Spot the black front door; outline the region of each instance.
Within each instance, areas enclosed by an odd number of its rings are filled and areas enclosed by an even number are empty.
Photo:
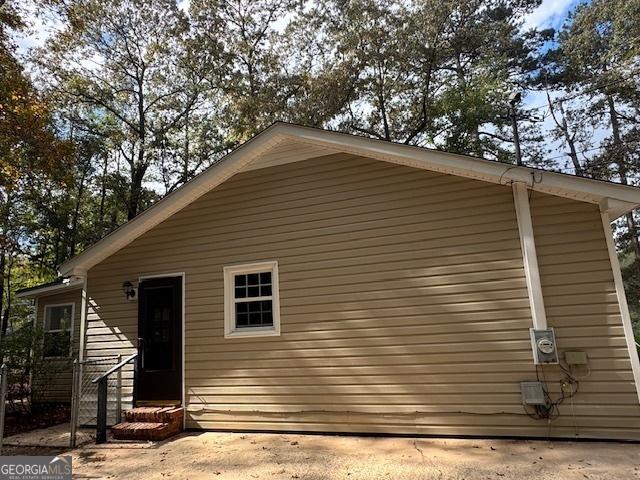
[[[182,277],[164,277],[144,280],[139,283],[138,344],[138,359],[136,381],[136,401],[145,402],[161,401],[180,402],[182,397]]]

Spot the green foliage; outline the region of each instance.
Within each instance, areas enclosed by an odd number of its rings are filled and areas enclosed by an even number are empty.
[[[10,406],[15,409],[19,408],[28,409],[32,403],[31,399],[41,397],[47,386],[62,370],[68,371],[70,360],[63,360],[53,361],[44,355],[46,351],[60,350],[59,345],[54,345],[58,342],[65,343],[64,339],[47,337],[40,328],[35,328],[31,322],[15,329],[0,339],[0,354],[8,368],[8,399]]]
[[[128,178],[126,191],[115,190],[119,202],[126,207],[128,220],[150,204],[144,183],[149,177],[150,169],[165,160],[172,136],[182,129],[186,117],[195,107],[200,95],[199,86],[202,80],[195,68],[188,70],[184,62],[190,58],[189,25],[186,17],[173,0],[119,0],[107,3],[95,0],[85,0],[70,4],[62,1],[56,10],[65,28],[57,35],[52,37],[36,56],[42,81],[61,107],[63,116],[82,132],[98,138],[125,163],[128,171],[115,172]]]

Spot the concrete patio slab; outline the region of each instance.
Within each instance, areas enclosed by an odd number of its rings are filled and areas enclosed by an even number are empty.
[[[464,480],[479,479],[512,480],[640,480],[640,443],[534,441],[520,440],[360,437],[308,435],[205,432],[187,432],[163,442],[122,442],[99,445],[87,444],[74,450],[27,447],[27,441],[65,439],[59,426],[23,437],[20,446],[8,447],[4,454],[72,454],[74,478],[97,479],[238,479],[307,479],[371,480],[376,479],[440,479]]]

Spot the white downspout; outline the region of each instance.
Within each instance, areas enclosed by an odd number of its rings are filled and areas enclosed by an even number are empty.
[[[514,182],[512,185],[514,201],[523,257],[524,268],[531,312],[533,328],[538,329],[547,329],[547,321],[542,291],[531,215],[528,192],[526,184],[521,182]]]

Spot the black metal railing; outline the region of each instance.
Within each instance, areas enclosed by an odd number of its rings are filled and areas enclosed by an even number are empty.
[[[108,384],[108,377],[112,374],[118,372],[126,365],[137,358],[138,353],[136,352],[123,360],[110,369],[100,375],[92,380],[92,383],[98,385],[97,392],[97,404],[96,427],[96,444],[106,443],[107,437],[107,406]]]

